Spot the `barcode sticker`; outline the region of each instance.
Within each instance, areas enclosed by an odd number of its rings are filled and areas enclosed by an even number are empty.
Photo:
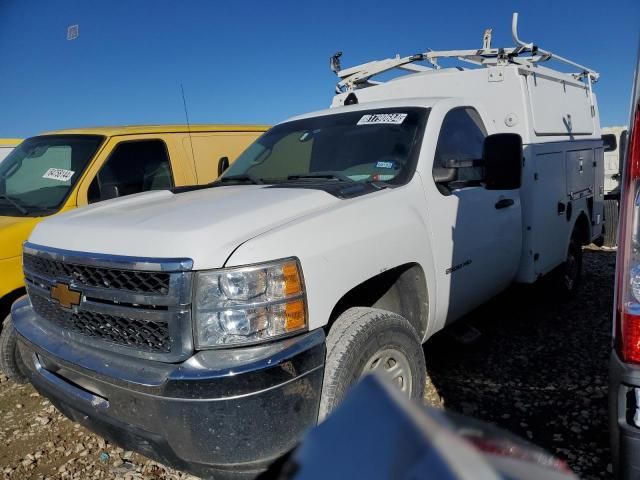
[[[55,168],[49,168],[44,174],[42,178],[50,179],[65,182],[69,181],[71,179],[75,172],[70,170]]]
[[[357,125],[376,124],[402,124],[407,115],[406,113],[381,113],[379,114],[368,114],[361,117],[357,124]]]

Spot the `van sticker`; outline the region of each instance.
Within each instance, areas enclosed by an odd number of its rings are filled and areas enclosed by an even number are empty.
[[[375,174],[371,176],[371,180],[375,182],[392,180],[395,176],[396,175],[382,174]]]
[[[370,114],[362,116],[356,125],[377,124],[402,124],[405,119],[408,115],[405,113],[382,113],[378,114]]]
[[[392,169],[395,168],[396,165],[394,161],[378,161],[376,164],[376,168]]]
[[[64,182],[68,181],[71,179],[75,172],[70,170],[55,168],[49,168],[44,174],[42,178],[50,179],[59,181]]]

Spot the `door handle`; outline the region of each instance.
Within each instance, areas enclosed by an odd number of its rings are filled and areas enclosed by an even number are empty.
[[[500,199],[495,205],[496,210],[497,209],[501,209],[506,208],[513,205],[515,203],[513,199],[507,198],[503,198],[505,199]]]

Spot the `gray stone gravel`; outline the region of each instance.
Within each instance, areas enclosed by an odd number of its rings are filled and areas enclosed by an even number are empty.
[[[106,479],[127,480],[199,480],[193,476],[173,470],[130,451],[124,451],[67,419],[54,408],[49,401],[39,395],[30,385],[20,386],[10,381],[0,373],[0,470],[0,478],[21,480],[25,479],[52,480],[89,479],[102,480]]]
[[[483,334],[474,344],[466,345],[453,341],[445,331],[431,339],[425,346],[428,369],[435,387],[446,407],[495,424],[525,438],[564,459],[581,478],[610,478],[611,462],[608,444],[607,401],[608,362],[610,343],[615,252],[593,249],[585,249],[583,282],[576,298],[564,302],[554,299],[548,284],[514,288],[474,312],[465,320]]]
[[[433,402],[441,402],[448,408],[491,422],[531,441],[564,459],[576,473],[585,478],[610,478],[610,460],[607,431],[607,362],[609,353],[611,312],[615,252],[585,250],[585,274],[581,292],[575,299],[564,303],[553,300],[549,291],[542,286],[512,289],[470,315],[467,322],[481,332],[479,339],[470,345],[456,342],[445,332],[434,337],[425,346],[428,368],[433,384],[426,397]],[[132,452],[125,452],[66,419],[29,386],[17,386],[0,374],[0,476],[6,479],[51,479],[192,480],[196,478],[167,468]]]

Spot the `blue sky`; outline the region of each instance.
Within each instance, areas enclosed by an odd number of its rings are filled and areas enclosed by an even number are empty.
[[[298,113],[323,108],[329,105],[336,79],[328,67],[328,59],[335,51],[344,51],[343,67],[396,54],[405,55],[431,49],[480,48],[483,29],[493,27],[494,46],[510,46],[510,12],[520,11],[520,37],[600,71],[601,79],[596,86],[603,125],[627,123],[629,98],[640,25],[640,0],[609,2],[591,0],[541,1],[395,1],[239,1],[117,0],[105,1],[67,0],[47,1],[25,0],[0,0],[0,136],[30,136],[49,129],[114,124],[157,123],[184,123],[180,84],[184,84],[191,123],[274,123]],[[80,35],[76,41],[66,41],[67,26],[78,23]]]

